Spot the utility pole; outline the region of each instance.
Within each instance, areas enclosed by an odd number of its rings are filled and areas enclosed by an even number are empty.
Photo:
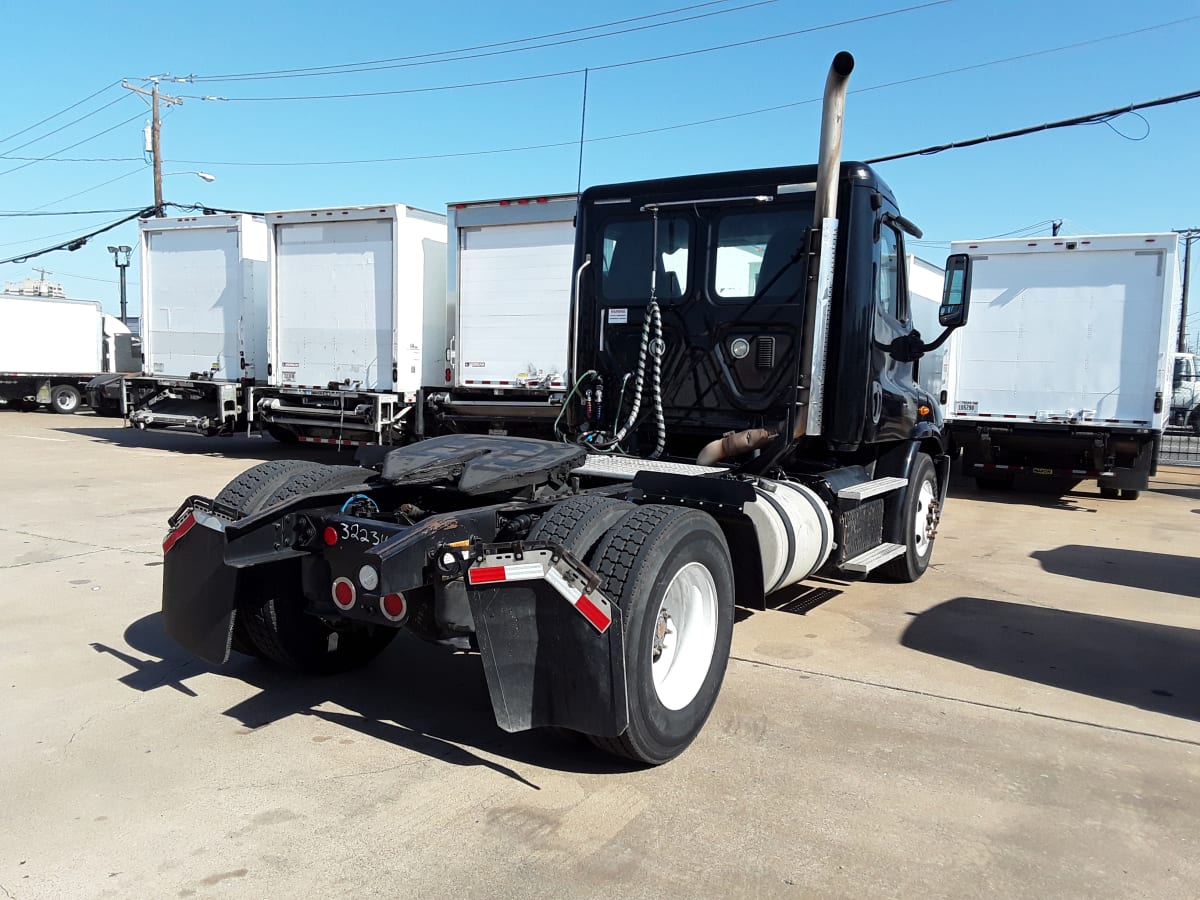
[[[1183,264],[1182,297],[1180,318],[1177,342],[1177,352],[1181,353],[1186,352],[1187,344],[1186,335],[1188,312],[1189,279],[1190,271],[1190,250],[1192,242],[1200,237],[1200,228],[1176,229],[1176,231],[1183,238],[1185,247]]]
[[[159,78],[150,79],[152,86],[151,91],[123,82],[123,87],[144,96],[149,96],[152,114],[151,129],[151,151],[153,163],[154,208],[156,217],[163,217],[162,172],[161,126],[160,104],[173,105],[183,104],[181,98],[161,94],[159,90]]]

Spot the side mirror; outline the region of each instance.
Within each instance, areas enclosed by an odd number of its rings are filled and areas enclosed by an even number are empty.
[[[945,277],[942,302],[939,311],[939,325],[950,328],[961,327],[967,323],[968,318],[971,283],[971,257],[967,254],[953,254],[947,258],[945,269]]]

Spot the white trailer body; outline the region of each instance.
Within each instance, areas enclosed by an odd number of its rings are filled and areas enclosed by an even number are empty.
[[[926,341],[933,341],[943,330],[938,321],[945,273],[943,268],[910,254],[906,256],[909,304],[914,326]],[[946,392],[947,369],[953,346],[956,342],[959,332],[955,331],[940,348],[921,356],[917,366],[917,382],[945,407],[947,397]]]
[[[195,374],[217,381],[265,380],[267,331],[266,303],[267,228],[263,217],[243,213],[141,220],[141,331],[146,375],[185,377]]]
[[[183,426],[207,435],[228,434],[247,426],[252,415],[253,386],[264,381],[266,362],[266,321],[267,229],[263,217],[247,214],[142,219],[140,223],[142,375],[121,379],[98,380],[88,387],[93,405],[103,410],[119,403],[120,410],[135,427]]]
[[[949,420],[964,449],[964,464],[985,473],[1022,471],[1080,477],[1096,475],[1104,489],[1127,491],[1135,497],[1155,468],[1155,455],[1169,406],[1178,274],[1176,234],[1160,233],[954,242],[952,252],[972,255],[970,324],[961,333],[948,371]]]
[[[429,383],[431,411],[460,429],[476,424],[498,433],[552,420],[560,409],[569,356],[570,308],[577,194],[448,203],[448,366]]]
[[[116,357],[109,352],[110,337],[105,327],[105,317],[99,302],[26,295],[0,294],[0,403],[52,407],[56,412],[72,413],[80,406],[88,384],[97,375],[112,370]]]
[[[0,295],[0,370],[15,373],[98,373],[103,371],[103,316],[99,302],[16,295]]]
[[[269,212],[268,379],[271,388],[259,391],[258,410],[271,432],[281,438],[336,443],[383,443],[418,425],[423,383],[442,378],[446,364],[445,217],[401,204],[379,206]]]

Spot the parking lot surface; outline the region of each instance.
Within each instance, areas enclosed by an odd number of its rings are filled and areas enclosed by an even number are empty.
[[[1069,491],[981,493],[968,480],[954,483],[928,574],[914,585],[810,580],[823,601],[803,614],[775,611],[746,614],[735,629],[732,661],[714,714],[697,742],[679,759],[658,769],[629,769],[581,744],[536,733],[506,735],[495,726],[479,660],[402,637],[375,664],[343,677],[303,680],[240,656],[216,670],[186,655],[163,634],[158,614],[162,540],[168,515],[191,493],[211,495],[253,462],[291,453],[268,439],[216,439],[124,429],[118,420],[0,412],[0,599],[0,797],[0,897],[534,897],[1113,896],[1194,897],[1200,880],[1200,561],[1200,472],[1166,468],[1137,502],[1102,499],[1093,485]],[[349,462],[326,449],[308,457]]]

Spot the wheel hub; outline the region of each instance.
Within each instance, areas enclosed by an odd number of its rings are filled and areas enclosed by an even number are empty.
[[[674,637],[675,631],[670,613],[664,608],[660,612],[655,628],[652,651],[652,662],[658,662],[661,658],[669,638]]]

